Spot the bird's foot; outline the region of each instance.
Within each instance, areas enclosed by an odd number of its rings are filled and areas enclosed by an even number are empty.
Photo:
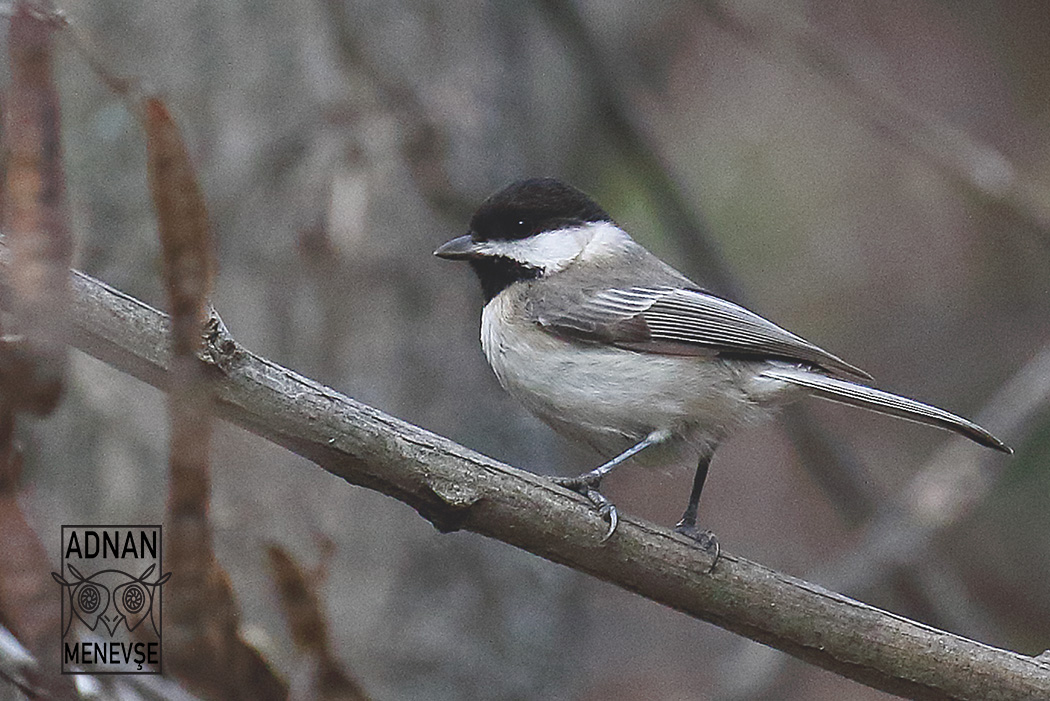
[[[597,509],[598,515],[609,522],[609,528],[602,540],[603,542],[609,539],[615,531],[618,524],[618,516],[616,508],[611,502],[598,491],[602,477],[602,475],[589,472],[570,478],[555,477],[551,479],[554,483],[578,493],[587,498]]]
[[[700,549],[712,556],[712,561],[707,573],[713,572],[720,556],[720,547],[717,539],[714,533],[708,530],[702,530],[697,527],[695,523],[690,523],[684,520],[678,523],[675,527],[675,531],[680,534],[684,535],[694,541]]]

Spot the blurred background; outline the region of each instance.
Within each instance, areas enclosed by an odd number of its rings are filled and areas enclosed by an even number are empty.
[[[637,239],[691,276],[872,373],[882,386],[981,420],[1018,450],[1011,459],[963,446],[945,433],[814,400],[780,421],[741,432],[718,451],[701,506],[701,520],[731,552],[961,634],[1032,655],[1050,647],[1050,418],[1043,389],[1050,371],[1027,365],[1050,345],[1050,8],[1038,0],[1007,3],[883,0],[490,2],[418,0],[161,1],[71,0],[64,7],[116,73],[137,75],[166,98],[181,124],[209,201],[220,265],[215,304],[236,339],[252,350],[384,410],[522,468],[569,475],[594,466],[597,456],[561,441],[501,392],[477,343],[481,294],[468,268],[433,259],[433,248],[465,230],[472,207],[514,178],[558,176],[589,192]],[[267,571],[265,545],[279,542],[308,564],[320,560],[319,535],[336,544],[322,593],[340,658],[375,699],[882,699],[887,697],[610,586],[471,533],[442,535],[400,502],[341,482],[313,465],[225,423],[215,438],[213,505],[217,549],[242,606],[244,635],[289,676],[297,665]],[[78,353],[73,383],[56,415],[23,427],[26,457],[21,503],[54,559],[62,523],[155,523],[163,512],[166,472],[166,411],[161,393]],[[59,81],[78,267],[128,293],[163,307],[155,223],[146,181],[143,135],[134,116],[60,37]],[[684,507],[692,473],[685,468],[670,475],[623,469],[603,485],[622,512],[670,527]],[[884,543],[878,561],[865,550],[902,512],[943,449],[942,476],[969,464],[974,479],[961,488],[932,478],[942,499],[922,502],[934,530]],[[1002,398],[1004,387],[1032,391],[1021,409]]]

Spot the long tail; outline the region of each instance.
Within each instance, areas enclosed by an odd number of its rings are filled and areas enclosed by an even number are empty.
[[[981,445],[1009,454],[1013,453],[1012,449],[979,425],[939,408],[884,391],[804,370],[784,367],[766,369],[760,374],[764,377],[779,380],[805,388],[812,394],[827,399],[920,423],[934,426],[958,433]]]

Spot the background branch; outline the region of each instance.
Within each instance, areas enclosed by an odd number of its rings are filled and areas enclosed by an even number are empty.
[[[804,16],[778,11],[766,22],[750,20],[735,12],[731,4],[717,0],[704,0],[700,3],[719,26],[785,66],[798,65],[818,75],[839,94],[857,121],[905,150],[911,151],[939,170],[945,179],[1003,207],[1031,225],[1046,242],[1050,228],[1050,209],[1046,189],[1014,165],[1005,153],[963,129],[905,99],[888,84],[859,76],[849,63]]]
[[[1020,699],[1050,693],[1050,663],[977,643],[875,608],[724,552],[714,572],[707,576],[708,557],[674,534],[635,519],[625,519],[613,539],[602,544],[600,518],[576,497],[540,477],[499,463],[349,398],[239,347],[215,317],[208,332],[206,356],[214,372],[219,415],[307,458],[350,483],[372,488],[409,504],[442,531],[463,529],[486,535],[614,584],[873,687],[918,699]],[[81,273],[73,273],[76,347],[157,387],[164,388],[168,355],[166,315]]]

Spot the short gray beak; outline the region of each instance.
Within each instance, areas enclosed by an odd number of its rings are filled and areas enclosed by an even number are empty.
[[[475,256],[478,252],[476,244],[468,234],[453,239],[443,244],[434,251],[434,255],[443,258],[453,260],[461,260],[468,259]]]

